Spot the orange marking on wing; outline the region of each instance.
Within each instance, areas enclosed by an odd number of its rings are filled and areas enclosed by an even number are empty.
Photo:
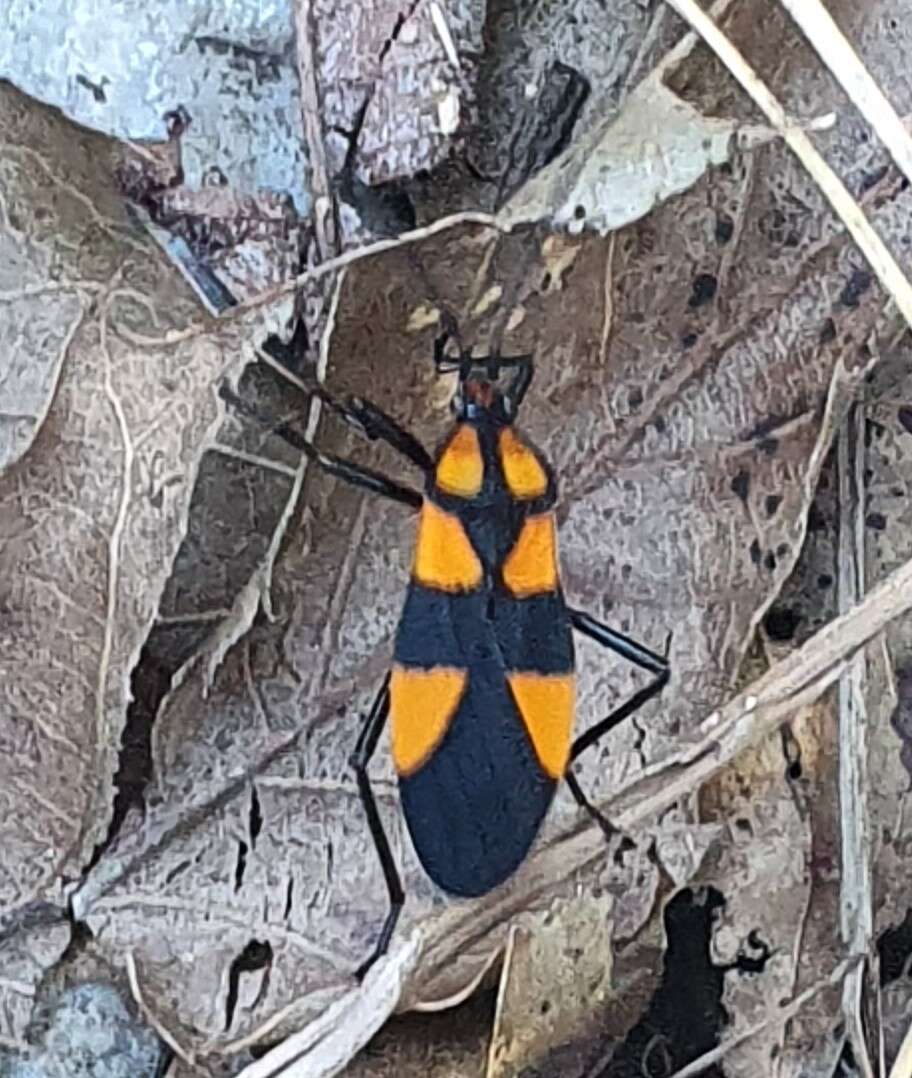
[[[541,496],[547,491],[547,476],[540,462],[530,448],[523,443],[511,428],[505,427],[500,434],[499,449],[503,471],[508,488],[515,497],[523,499]]]
[[[545,675],[534,673],[512,673],[507,675],[508,682],[541,766],[550,777],[558,780],[565,773],[570,753],[575,707],[575,679],[573,675]]]
[[[417,545],[413,571],[413,578],[426,586],[445,591],[467,591],[476,588],[482,581],[483,573],[480,561],[458,517],[447,513],[429,501],[425,501],[420,514]]]
[[[398,775],[408,775],[418,770],[434,751],[442,739],[456,711],[465,689],[468,673],[464,670],[442,667],[425,670],[413,669],[394,665],[390,682],[392,755]]]
[[[458,427],[438,461],[436,472],[436,481],[441,490],[457,496],[470,497],[478,493],[482,486],[483,474],[483,463],[477,433],[468,423]]]
[[[520,597],[550,592],[556,590],[558,579],[555,523],[552,512],[527,518],[516,542],[503,564],[502,575],[504,583],[513,594]]]

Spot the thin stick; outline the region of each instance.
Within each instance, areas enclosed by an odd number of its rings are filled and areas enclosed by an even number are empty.
[[[185,1051],[174,1037],[160,1021],[146,1003],[140,988],[136,966],[132,952],[127,951],[124,957],[128,981],[134,1001],[145,1019],[149,1023],[159,1036],[186,1065],[193,1068],[194,1064],[194,1058],[192,1054]]]
[[[782,106],[735,47],[698,5],[695,0],[666,0],[670,5],[699,33],[766,116],[799,159],[821,190],[859,247],[886,291],[894,300],[907,323],[912,324],[912,286],[865,216],[859,205],[816,149],[804,131],[791,122]]]
[[[373,967],[361,988],[355,988],[338,999],[320,1016],[244,1069],[237,1078],[272,1078],[281,1074],[285,1078],[326,1078],[339,1073],[361,1047],[370,1039],[392,1011],[401,994],[403,980],[412,972],[420,951],[419,933],[413,933],[393,956],[388,956]]]
[[[842,32],[820,0],[779,0],[795,21],[849,98],[878,135],[907,179],[912,180],[912,140],[901,119]]]
[[[867,954],[873,934],[873,923],[868,824],[867,785],[868,739],[866,705],[866,662],[863,650],[852,658],[839,681],[838,705],[839,721],[839,791],[842,871],[840,893],[842,940],[849,954]],[[838,559],[837,563],[839,612],[844,615],[863,598],[865,586],[864,463],[864,410],[858,402],[852,405],[838,435],[837,452],[839,507]],[[863,1078],[874,1078],[860,1015],[865,966],[859,965],[845,977],[842,1004],[847,1033]]]
[[[245,311],[267,305],[296,290],[306,282],[356,262],[396,248],[408,245],[463,224],[475,224],[499,231],[509,231],[493,215],[478,211],[465,211],[440,218],[426,226],[401,233],[398,237],[387,238],[349,250],[334,258],[325,260],[304,271],[296,277],[239,304],[226,313],[221,320],[225,321]]]
[[[321,261],[336,252],[337,242],[331,210],[331,191],[324,145],[316,71],[317,67],[313,39],[311,11],[311,0],[293,0],[297,63],[301,94],[305,139],[307,145],[311,169],[310,187],[314,205],[315,233]]]
[[[699,39],[697,34],[693,30],[686,33],[662,58],[655,67],[646,77],[663,81],[691,54]],[[713,22],[717,22],[723,18],[731,4],[732,0],[715,0],[708,12],[708,16]]]

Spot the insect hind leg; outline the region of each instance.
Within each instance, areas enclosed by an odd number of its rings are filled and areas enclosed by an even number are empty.
[[[670,639],[669,635],[664,656],[652,651],[631,638],[607,626],[581,611],[570,609],[568,613],[573,628],[632,663],[654,674],[653,680],[643,687],[608,715],[574,740],[570,752],[570,762],[596,743],[607,733],[644,706],[650,700],[662,691],[670,676],[670,667],[667,656]],[[568,768],[565,777],[569,790],[576,801],[599,825],[609,839],[619,832],[588,799],[573,772]]]
[[[375,751],[390,709],[390,675],[387,674],[363,726],[349,762],[355,772],[359,795],[386,883],[389,899],[389,909],[373,951],[354,973],[360,982],[374,963],[385,954],[404,904],[405,894],[401,880],[378,809],[367,771],[368,765]]]

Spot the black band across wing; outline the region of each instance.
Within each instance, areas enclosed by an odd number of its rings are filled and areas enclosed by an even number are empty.
[[[567,674],[574,670],[574,645],[567,611],[560,591],[518,600],[505,593],[480,590],[465,594],[447,594],[412,582],[409,586],[395,645],[394,660],[403,665],[428,669],[439,665],[468,670],[475,664],[495,661],[504,670],[535,671],[542,674]]]

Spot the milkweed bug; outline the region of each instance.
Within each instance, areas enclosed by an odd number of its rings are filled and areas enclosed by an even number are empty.
[[[458,386],[451,404],[457,422],[433,457],[417,439],[373,404],[353,396],[332,406],[369,439],[386,441],[424,475],[423,493],[346,460],[323,453],[286,424],[274,429],[325,472],[419,511],[417,539],[410,581],[395,638],[392,667],[374,700],[350,760],[387,886],[390,908],[373,951],[357,972],[359,979],[386,950],[405,900],[404,891],[366,771],[388,718],[403,812],[417,856],[431,880],[452,895],[477,898],[506,880],[526,858],[562,778],[577,802],[610,833],[610,826],[586,798],[569,766],[576,757],[662,690],[670,675],[668,659],[565,603],[560,584],[554,511],[557,495],[555,475],[545,457],[515,430],[514,421],[533,377],[532,356],[472,358],[470,350],[447,356],[447,333],[436,341],[435,362],[438,372],[458,372]],[[574,741],[575,680],[574,629],[656,677]],[[243,412],[257,414],[224,386],[221,394]],[[503,373],[511,375],[505,388],[498,384]]]

